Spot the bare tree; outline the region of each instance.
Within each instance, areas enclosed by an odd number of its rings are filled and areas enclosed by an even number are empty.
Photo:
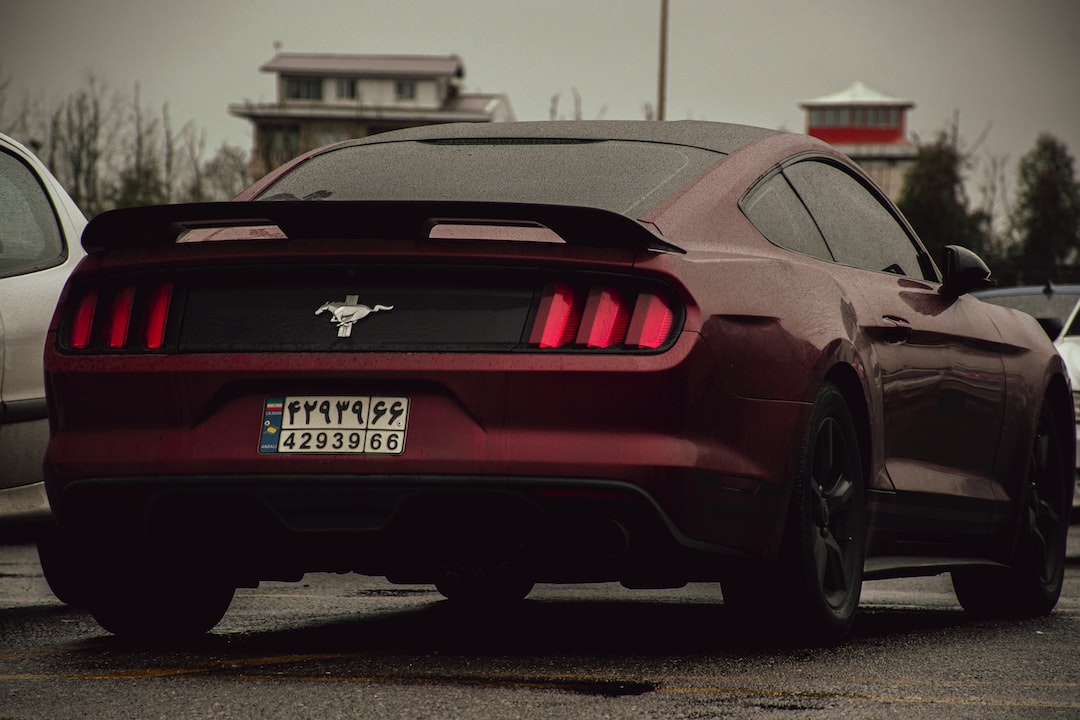
[[[205,178],[204,165],[202,158],[205,151],[206,141],[205,131],[201,132],[195,130],[193,124],[189,123],[183,127],[179,133],[185,162],[189,170],[188,180],[181,190],[181,200],[188,202],[201,202],[209,199]]]
[[[170,161],[166,156],[162,134],[163,123],[156,117],[149,116],[141,101],[140,87],[136,85],[132,102],[129,106],[129,124],[123,146],[126,151],[120,154],[123,165],[119,169],[115,185],[111,188],[112,200],[114,207],[126,207],[167,202],[169,193],[166,177],[166,166]]]
[[[32,129],[35,123],[35,116],[38,115],[36,103],[32,102],[28,95],[23,95],[18,101],[17,106],[12,97],[12,82],[11,77],[0,74],[0,132],[24,141],[27,146],[41,145],[41,135],[37,136],[36,143],[32,138]]]
[[[0,130],[23,142],[38,154],[89,218],[114,207],[183,201],[227,200],[251,183],[246,151],[224,144],[211,159],[205,161],[206,135],[189,121],[176,130],[167,102],[156,112],[145,107],[137,83],[132,94],[112,93],[91,74],[81,88],[53,106],[24,97],[16,107],[10,95],[11,80],[0,74]]]
[[[206,199],[217,200],[225,200],[233,197],[250,184],[248,153],[239,147],[223,144],[217,151],[213,157],[203,165],[202,172],[208,195]]]
[[[91,217],[104,209],[101,179],[101,165],[103,154],[103,90],[92,75],[84,88],[66,99],[51,115],[46,143],[46,163],[66,187],[73,200]]]
[[[571,91],[573,98],[573,114],[569,119],[577,121],[584,120],[582,100],[581,96],[576,87],[572,87]],[[569,118],[561,114],[559,109],[561,94],[557,93],[551,97],[549,108],[549,120],[565,120]],[[607,105],[603,105],[599,111],[595,119],[601,119],[606,115],[607,109]]]
[[[1016,258],[1022,249],[1010,221],[1012,213],[1006,187],[1007,156],[991,156],[982,164],[982,180],[978,187],[981,198],[980,212],[987,220],[987,236],[984,248],[984,258],[993,269],[1000,282],[1016,283],[1020,280]]]

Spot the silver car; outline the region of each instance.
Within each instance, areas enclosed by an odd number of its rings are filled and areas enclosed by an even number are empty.
[[[87,219],[46,167],[26,147],[0,133],[0,532],[50,519],[50,510],[42,479],[42,461],[48,438],[48,429],[42,365],[45,337],[59,294],[70,271],[84,255],[79,240]]]

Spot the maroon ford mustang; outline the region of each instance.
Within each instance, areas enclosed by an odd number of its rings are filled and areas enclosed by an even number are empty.
[[[89,255],[72,275],[50,329],[45,365],[52,434],[44,467],[73,586],[103,627],[118,634],[168,636],[206,632],[223,617],[235,588],[316,571],[358,572],[405,583],[432,583],[452,601],[486,603],[521,599],[536,582],[618,581],[635,588],[720,580],[728,608],[770,618],[813,640],[837,640],[850,629],[864,579],[950,571],[959,600],[970,612],[1018,616],[1048,613],[1060,594],[1072,483],[1074,411],[1065,367],[1036,321],[967,294],[990,283],[987,267],[965,248],[949,247],[939,270],[891,202],[845,156],[806,136],[707,122],[574,122],[439,126],[388,133],[315,150],[270,174],[233,202],[136,208],[105,213],[90,224],[82,240]]]

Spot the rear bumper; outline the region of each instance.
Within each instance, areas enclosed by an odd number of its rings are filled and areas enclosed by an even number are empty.
[[[651,496],[630,483],[603,480],[529,477],[274,476],[252,477],[193,476],[83,479],[67,485],[60,499],[60,526],[84,554],[87,567],[121,556],[131,561],[203,567],[242,585],[269,579],[296,579],[307,571],[358,572],[404,582],[434,582],[449,563],[475,557],[524,566],[535,580],[550,582],[615,581],[644,586],[720,578],[724,569],[747,556],[736,549],[703,543],[686,537]]]
[[[44,464],[46,483],[54,509],[70,506],[76,487],[100,483],[139,485],[146,478],[211,478],[225,489],[265,482],[268,488],[301,476],[339,487],[344,498],[374,477],[407,484],[416,478],[497,478],[514,485],[521,478],[552,478],[569,484],[588,478],[631,486],[662,511],[663,521],[692,543],[770,558],[778,553],[798,446],[809,410],[808,402],[749,399],[733,394],[715,354],[695,333],[684,333],[671,351],[643,357],[438,354],[275,354],[106,357],[93,361],[54,354],[48,355],[52,432]],[[266,454],[258,452],[267,397],[281,395],[398,396],[410,398],[405,452],[399,456]],[[113,388],[105,403],[88,388]]]

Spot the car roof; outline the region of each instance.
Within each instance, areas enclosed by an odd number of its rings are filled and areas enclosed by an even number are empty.
[[[1080,284],[1070,284],[1056,285],[1049,283],[1042,285],[1033,285],[998,288],[974,291],[972,295],[986,302],[1012,308],[1030,315],[1036,319],[1050,338],[1055,339],[1061,335],[1066,324],[1071,325],[1070,319],[1074,314],[1080,300]]]
[[[535,121],[492,123],[458,123],[431,125],[378,134],[345,143],[359,145],[404,141],[433,140],[557,140],[561,139],[587,141],[618,140],[682,145],[727,154],[763,138],[784,133],[773,130],[745,125],[707,121]]]
[[[975,291],[971,294],[981,298],[1031,295],[1080,294],[1080,284],[1045,284],[1043,285],[1032,285],[1008,287],[1001,287]]]

